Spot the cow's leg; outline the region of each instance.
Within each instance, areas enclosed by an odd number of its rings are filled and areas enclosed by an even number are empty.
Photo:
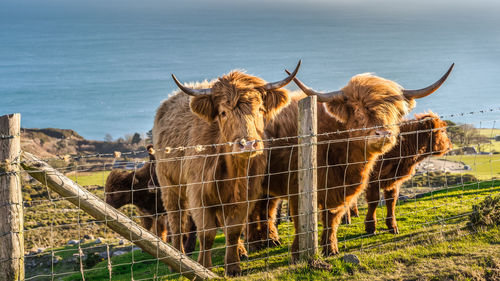
[[[390,232],[390,233],[397,234],[399,233],[397,225],[395,213],[395,209],[397,201],[397,198],[399,194],[399,188],[394,188],[390,190],[384,190],[384,198],[386,202],[387,212],[386,220],[386,224]]]
[[[189,216],[188,220],[187,218],[188,224],[188,228],[187,226],[188,232],[184,235],[183,236],[184,249],[186,253],[186,254],[190,254],[195,250],[196,242],[196,235],[197,237],[196,230],[196,226],[191,216]]]
[[[351,210],[350,208],[351,216],[355,217],[359,217],[359,213],[357,201],[358,200],[354,201],[351,205]]]
[[[217,229],[216,220],[216,214],[214,208],[198,208],[194,210],[191,210],[191,214],[196,226],[198,232],[198,236],[200,244],[200,251],[198,259],[198,262],[202,265],[207,268],[212,268],[211,249],[213,245],[215,238]]]
[[[167,219],[165,216],[161,215],[156,215],[152,220],[152,226],[151,230],[164,241],[166,242],[168,233],[167,230]]]
[[[350,225],[351,223],[351,217],[350,208],[351,207],[347,206],[342,207],[346,209],[346,210],[343,216],[342,223],[343,224]]]
[[[244,242],[242,239],[239,239],[238,242],[238,254],[240,258],[241,259],[239,260],[248,258],[248,253],[245,247]]]
[[[246,222],[246,207],[242,206],[239,211],[227,212],[225,220],[224,230],[226,238],[226,247],[225,262],[226,268],[225,273],[229,276],[234,276],[241,275],[240,260],[238,248],[240,243],[240,237],[242,233],[244,226]]]
[[[261,234],[259,227],[261,224],[261,219],[266,217],[262,217],[263,209],[265,210],[266,204],[262,204],[268,200],[266,199],[261,199],[256,203],[254,208],[249,216],[249,221],[247,225],[246,234],[246,239],[249,246],[249,250],[252,252],[261,249],[263,246]]]
[[[159,233],[162,240],[162,241],[167,242],[168,232],[168,219],[165,215],[161,215],[156,219],[160,221],[160,228],[158,229],[158,233]]]
[[[328,256],[334,255],[339,253],[338,249],[337,240],[337,230],[339,225],[346,210],[343,206],[341,206],[333,210],[323,210],[322,216],[323,230],[321,238],[321,244],[323,248],[323,255]]]
[[[370,184],[366,190],[366,199],[368,206],[367,214],[365,220],[365,231],[370,234],[374,234],[376,231],[376,209],[380,199],[378,184]]]
[[[182,237],[183,222],[182,217],[183,218],[182,210],[186,210],[186,202],[180,198],[180,187],[174,186],[170,186],[162,191],[162,198],[166,209],[168,213],[168,220],[171,231],[171,238],[172,244],[175,248],[184,253]]]
[[[275,222],[277,214],[278,206],[281,200],[276,198],[270,198],[267,202],[265,210],[265,216],[260,217],[265,218],[261,227],[261,236],[266,241],[267,247],[273,247],[281,245],[277,227],[276,226]]]
[[[156,231],[153,228],[154,225],[153,220],[152,218],[148,216],[144,216],[141,214],[140,218],[141,224],[144,228],[153,232]]]
[[[298,197],[296,196],[292,196],[294,197],[289,198],[289,204],[290,217],[291,217],[294,224],[294,228],[295,232],[294,239],[292,245],[291,253],[292,257],[292,263],[295,263],[299,261],[300,254],[299,249],[299,236],[298,238],[299,230],[298,208]]]
[[[276,229],[281,223],[283,218],[282,217],[282,212],[283,200],[280,199],[276,209],[276,218],[275,223]]]
[[[165,226],[167,234],[167,238],[166,242],[170,243],[172,242],[171,239],[171,231],[168,220],[168,216],[166,214],[162,216],[166,217],[165,218]]]

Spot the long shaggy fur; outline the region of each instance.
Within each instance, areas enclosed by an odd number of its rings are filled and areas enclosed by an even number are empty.
[[[431,112],[429,113],[415,115],[415,119],[403,122],[400,127],[401,133],[395,146],[388,152],[381,156],[372,172],[369,184],[366,191],[366,197],[368,204],[368,212],[365,221],[365,228],[368,233],[374,233],[376,230],[376,208],[379,202],[379,190],[383,190],[387,208],[386,223],[391,233],[398,233],[395,212],[395,207],[399,193],[400,186],[409,179],[411,178],[418,163],[432,155],[442,155],[452,148],[452,144],[447,135],[446,130],[447,124],[435,114]]]
[[[238,241],[247,220],[247,215],[253,208],[253,201],[261,196],[261,182],[266,166],[266,153],[262,150],[263,146],[262,142],[256,142],[259,152],[234,154],[235,146],[208,146],[203,152],[195,149],[175,150],[167,154],[164,148],[236,142],[242,139],[259,141],[266,138],[264,130],[265,122],[273,118],[289,101],[286,90],[275,90],[269,91],[264,89],[265,81],[238,71],[234,71],[214,81],[197,85],[198,88],[212,88],[212,95],[189,97],[183,93],[178,93],[163,102],[157,111],[153,131],[153,138],[159,162],[156,169],[159,181],[162,187],[162,198],[169,215],[169,220],[173,235],[172,239],[174,247],[183,250],[179,238],[188,210],[196,224],[200,241],[200,249],[199,262],[206,267],[211,267],[211,248],[213,244],[217,228],[222,226],[226,236],[226,274],[231,275],[239,274],[241,270],[239,264]]]
[[[355,75],[342,90],[344,95],[324,104],[318,104],[318,133],[339,132],[318,137],[318,162],[318,206],[321,210],[324,229],[321,240],[324,254],[329,255],[338,253],[336,232],[342,216],[351,204],[365,188],[376,160],[382,154],[391,149],[395,142],[399,129],[397,125],[416,103],[403,97],[402,87],[391,81],[368,74]],[[290,212],[297,232],[298,222],[296,218],[298,205],[297,198],[298,188],[297,171],[297,149],[279,148],[298,144],[295,137],[288,140],[281,140],[269,143],[272,147],[269,165],[271,176],[264,181],[264,191],[271,196],[285,196],[289,201]],[[284,109],[266,129],[267,135],[276,138],[297,136],[297,118],[298,110],[297,101],[304,95],[295,95],[291,105]],[[293,259],[298,257],[298,241],[296,236],[292,247]],[[391,133],[390,137],[377,137],[378,130]]]

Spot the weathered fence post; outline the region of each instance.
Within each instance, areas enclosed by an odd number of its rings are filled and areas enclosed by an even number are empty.
[[[317,254],[318,237],[317,222],[317,149],[316,145],[317,141],[317,100],[316,96],[310,96],[299,101],[298,128],[298,135],[300,136],[298,140],[298,170],[299,196],[298,212],[299,232],[295,235],[299,235],[299,248],[301,259],[309,259],[314,258]]]
[[[21,165],[31,176],[50,188],[61,196],[98,220],[105,221],[106,225],[116,232],[140,247],[144,251],[159,259],[163,263],[168,265],[189,279],[209,279],[218,277],[216,274],[194,261],[184,254],[164,242],[155,235],[136,223],[119,211],[108,205],[101,199],[87,190],[81,187],[58,171],[31,154],[23,151]]]
[[[0,280],[24,280],[24,249],[23,226],[23,210],[21,188],[18,161],[21,153],[20,140],[20,114],[11,114],[0,117]]]

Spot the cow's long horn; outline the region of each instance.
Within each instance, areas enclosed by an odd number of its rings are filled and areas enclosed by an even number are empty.
[[[293,73],[289,74],[288,72],[289,76],[283,80],[276,82],[269,83],[264,86],[266,88],[264,89],[271,90],[278,89],[283,87],[290,83],[295,77],[298,72],[299,69],[301,64],[301,60],[300,59]]]
[[[403,90],[403,93],[406,98],[411,99],[416,99],[425,97],[431,94],[437,90],[445,81],[448,77],[452,70],[454,66],[454,62],[445,74],[437,81],[431,85],[427,87],[421,89],[415,90]]]
[[[211,94],[212,90],[213,89],[207,88],[209,89],[193,89],[185,86],[177,80],[176,76],[173,74],[172,73],[172,77],[177,86],[185,93],[188,95],[192,96],[196,96],[205,95]]]
[[[293,80],[296,84],[306,95],[311,96],[313,95],[317,96],[317,101],[320,102],[327,102],[331,101],[337,97],[343,96],[343,92],[341,91],[342,90],[325,93],[321,93],[314,90],[308,87],[301,82],[298,78],[294,78]],[[289,74],[290,73],[288,70],[284,70]]]

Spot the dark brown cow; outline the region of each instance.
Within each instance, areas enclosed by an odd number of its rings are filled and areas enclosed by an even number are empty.
[[[365,229],[367,233],[375,233],[376,229],[376,208],[380,199],[380,190],[383,190],[387,208],[387,212],[386,223],[391,233],[398,233],[395,212],[395,207],[399,193],[400,186],[406,181],[411,178],[417,164],[432,155],[443,155],[453,146],[447,135],[446,130],[447,124],[443,121],[434,113],[424,114],[416,115],[416,119],[410,120],[402,123],[400,127],[400,136],[396,145],[379,159],[371,175],[369,184],[366,191],[366,197],[368,204],[368,210],[365,221]]]
[[[134,171],[113,170],[108,177],[105,186],[106,202],[115,208],[119,208],[128,204],[134,204],[139,210],[141,223],[143,227],[153,232],[162,238],[163,241],[169,241],[168,233],[170,232],[167,220],[166,211],[158,191],[155,187],[159,186],[155,171],[155,160],[154,151],[151,144],[147,146],[149,154],[149,162],[142,167]],[[184,246],[186,253],[190,253],[194,251],[196,243],[196,228],[191,218],[189,218],[188,226],[189,234],[184,236]],[[152,193],[151,187],[155,188]]]
[[[107,179],[105,185],[105,195],[106,203],[116,208],[129,204],[135,205],[139,209],[141,223],[143,227],[154,232],[156,234],[161,237],[163,241],[167,241],[168,227],[167,223],[166,212],[163,206],[159,193],[149,191],[149,185],[153,184],[157,181],[155,173],[153,152],[151,147],[148,147],[150,158],[150,162],[148,162],[142,167],[134,171],[112,170]]]
[[[355,75],[342,90],[325,94],[316,92],[303,85],[297,78],[293,80],[307,95],[318,95],[318,130],[319,134],[317,150],[318,158],[318,207],[322,210],[321,215],[324,229],[321,238],[322,251],[326,256],[338,253],[336,233],[343,214],[366,186],[373,167],[379,156],[392,148],[400,129],[397,125],[414,106],[414,99],[425,97],[439,88],[452,70],[451,66],[448,71],[440,80],[428,87],[418,90],[405,90],[394,82],[368,74]],[[296,217],[298,204],[297,167],[297,149],[283,148],[297,144],[297,120],[298,109],[297,102],[303,95],[293,97],[290,105],[282,111],[266,129],[267,135],[276,138],[291,137],[271,142],[269,169],[272,176],[264,181],[264,191],[273,196],[288,196],[291,215],[297,234],[298,221]],[[292,260],[298,259],[298,240],[296,235],[292,247]],[[337,132],[328,134],[320,133]]]
[[[298,70],[300,62],[294,73],[281,82],[268,83],[261,79],[238,71],[234,71],[212,82],[196,85],[196,89],[185,87],[173,78],[182,91],[165,100],[157,111],[153,129],[153,134],[158,162],[156,170],[159,181],[162,187],[162,199],[168,212],[169,224],[172,231],[173,246],[182,250],[179,236],[187,214],[188,207],[197,227],[200,244],[199,262],[206,267],[212,267],[211,250],[218,226],[222,227],[226,236],[226,249],[225,262],[227,275],[237,275],[241,273],[238,251],[238,241],[256,199],[261,196],[261,183],[266,167],[266,157],[262,140],[266,138],[264,127],[289,101],[288,92],[280,88],[291,82]],[[204,150],[191,148],[166,151],[165,147],[188,147],[207,144]]]

